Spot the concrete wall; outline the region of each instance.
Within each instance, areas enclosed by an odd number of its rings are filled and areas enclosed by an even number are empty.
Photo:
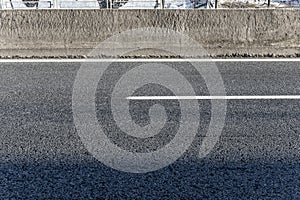
[[[270,9],[244,10],[241,9],[237,10],[8,10],[0,11],[0,55],[5,56],[10,56],[14,55],[27,56],[37,55],[41,56],[55,55],[87,55],[97,44],[113,35],[127,30],[146,27],[157,27],[166,28],[181,32],[189,36],[201,44],[212,55],[238,53],[263,53],[292,54],[300,52],[300,10],[296,9]]]

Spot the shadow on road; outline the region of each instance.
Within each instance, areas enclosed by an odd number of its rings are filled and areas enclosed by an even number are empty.
[[[0,186],[1,199],[12,198],[21,198],[23,197],[35,199],[40,198],[62,198],[75,199],[82,198],[86,199],[91,198],[126,198],[130,199],[135,198],[196,198],[251,198],[263,198],[267,197],[276,198],[284,198],[299,197],[300,193],[300,162],[288,162],[263,163],[259,162],[245,163],[220,163],[211,161],[207,159],[202,162],[192,161],[179,161],[172,165],[158,171],[145,174],[132,174],[116,171],[103,165],[97,161],[91,161],[78,163],[72,162],[49,163],[13,164],[2,164],[0,173],[1,181]]]

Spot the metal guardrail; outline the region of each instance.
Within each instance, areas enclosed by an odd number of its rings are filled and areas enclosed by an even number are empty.
[[[34,9],[38,8],[43,9],[43,8],[45,9],[52,8],[53,3],[50,1],[13,1],[11,2],[5,2],[4,6],[6,6],[2,9]]]
[[[84,1],[86,0],[77,1],[69,0],[71,1],[65,0],[66,1],[52,0],[31,0],[33,1],[28,0],[24,1],[20,0],[1,0],[1,4],[0,8],[3,9],[53,9],[77,9],[75,8],[82,9],[88,9],[103,8],[103,6],[101,6],[101,0],[92,0]]]
[[[3,9],[95,9],[108,8],[106,9],[118,8],[127,9],[138,8],[137,5],[141,5],[140,8],[148,8],[152,9],[157,8],[162,8],[161,3],[162,0],[25,0],[0,0],[0,8]]]
[[[186,2],[186,0],[0,0],[0,9],[100,9],[104,8],[111,9],[163,9],[177,9],[196,8],[200,7],[205,8],[217,8],[218,2],[220,0],[193,0],[189,3]],[[275,3],[283,3],[288,6],[299,7],[300,3],[300,0],[272,0]],[[179,7],[176,1],[182,1]],[[266,0],[268,2],[268,6],[270,6],[271,0]]]
[[[188,4],[188,6],[186,2],[190,0],[0,0],[0,9],[99,9],[103,8],[110,9],[167,9],[180,9],[205,7],[206,8],[212,8],[212,6],[205,6],[209,3],[214,0],[192,0]]]

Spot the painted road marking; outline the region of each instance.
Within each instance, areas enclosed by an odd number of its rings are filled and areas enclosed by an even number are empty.
[[[272,95],[270,96],[134,96],[126,97],[126,99],[131,100],[253,100],[276,99],[274,100],[281,99],[300,99],[300,95]]]

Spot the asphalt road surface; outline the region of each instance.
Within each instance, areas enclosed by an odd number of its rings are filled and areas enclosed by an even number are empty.
[[[185,126],[191,131],[196,128],[195,138],[187,150],[173,163],[155,171],[144,173],[131,173],[114,169],[102,162],[90,152],[82,140],[74,123],[74,110],[72,109],[73,87],[81,63],[77,62],[72,63],[30,62],[7,63],[3,62],[0,65],[0,114],[1,118],[0,129],[0,199],[92,199],[96,198],[115,199],[151,199],[156,198],[169,199],[204,199],[300,199],[300,99],[226,100],[227,108],[223,131],[208,155],[200,158],[198,153],[208,128],[211,117],[212,100],[185,100],[199,104],[199,111],[187,107],[186,112],[200,114],[200,121],[191,119]],[[174,139],[181,123],[182,114],[178,100],[132,100],[120,99],[128,104],[131,119],[124,119],[122,123],[126,125],[131,120],[141,127],[166,120],[161,132],[142,138],[123,133],[114,120],[110,103],[111,94],[116,83],[130,69],[138,63],[111,63],[97,84],[97,90],[94,100],[96,107],[96,117],[101,127],[110,140],[121,149],[134,153],[154,152],[161,149]],[[227,96],[256,95],[300,95],[300,62],[215,62],[223,79],[225,92]],[[190,64],[173,62],[165,64],[181,73],[193,87],[196,95],[209,95],[209,91],[203,79]],[[171,90],[158,84],[148,84],[135,91],[134,95],[174,95]],[[124,108],[116,106],[114,111],[122,113]],[[188,95],[185,90],[180,89],[180,95]],[[90,124],[82,124],[86,127],[94,126]],[[152,105],[159,105],[156,110]],[[183,85],[178,81],[179,88]],[[163,107],[167,112],[161,112]]]

